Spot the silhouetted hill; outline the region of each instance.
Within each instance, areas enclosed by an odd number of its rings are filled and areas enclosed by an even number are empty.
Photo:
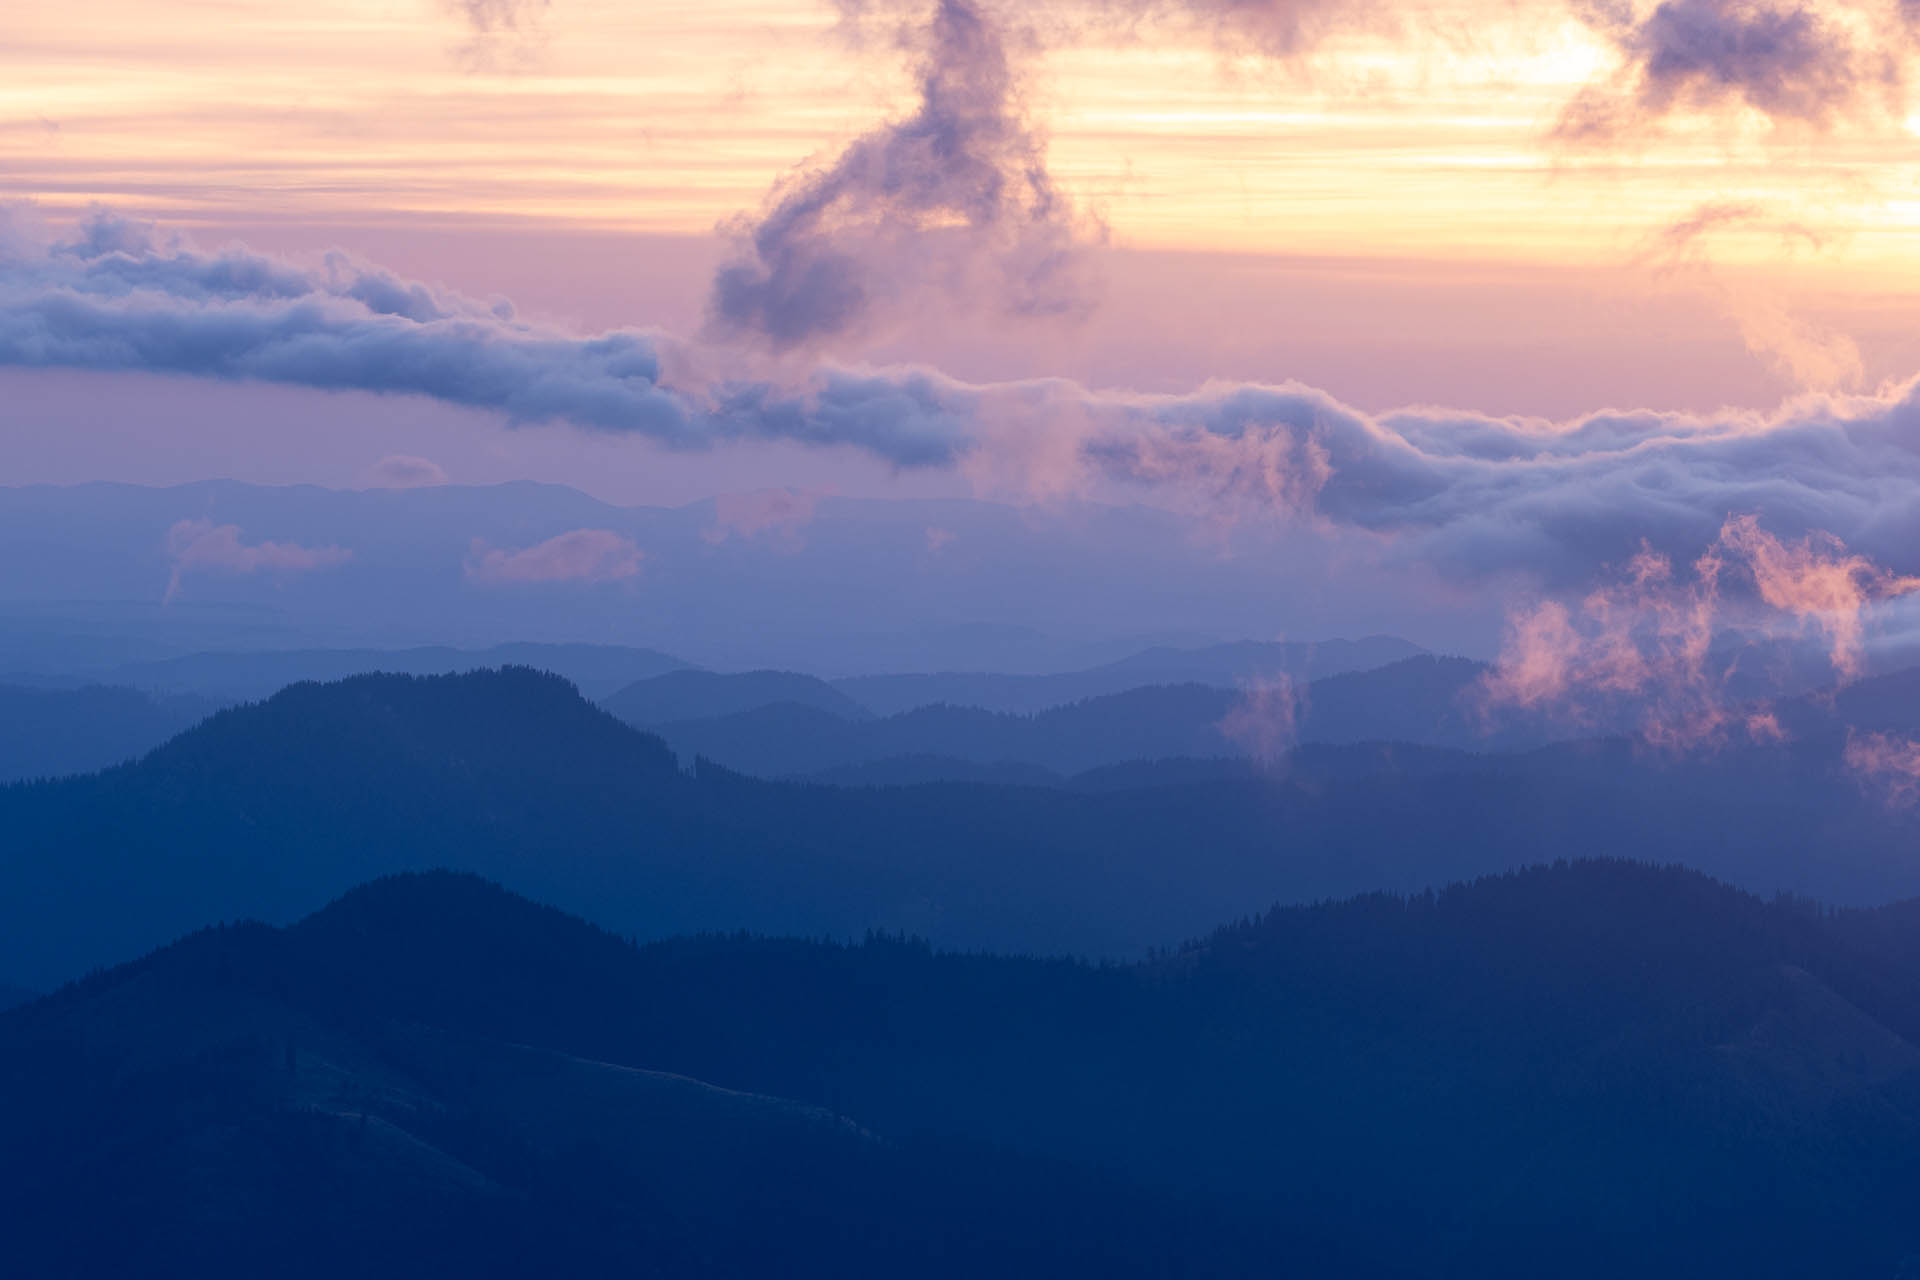
[[[879,715],[888,716],[927,706],[946,705],[1025,714],[1152,685],[1204,684],[1231,689],[1252,680],[1284,676],[1303,681],[1379,667],[1423,653],[1421,647],[1395,637],[1377,636],[1314,642],[1236,642],[1195,649],[1155,647],[1117,661],[1081,671],[1042,675],[1012,675],[987,672],[860,676],[836,680],[835,686]]]
[[[600,700],[604,707],[622,720],[642,729],[675,721],[711,718],[752,711],[772,704],[787,703],[813,708],[849,720],[866,720],[872,713],[825,681],[806,675],[776,670],[725,674],[686,669],[637,681]]]
[[[850,937],[872,928],[917,932],[942,945],[1105,956],[1138,955],[1269,903],[1419,886],[1557,856],[1621,855],[1686,862],[1767,893],[1784,888],[1858,905],[1920,894],[1916,814],[1893,808],[1842,767],[1839,735],[1678,761],[1622,741],[1573,744],[1514,756],[1476,756],[1385,746],[1305,749],[1272,769],[1195,773],[1191,761],[1147,767],[1120,789],[944,783],[907,787],[838,788],[758,781],[709,764],[684,772],[664,743],[621,724],[556,677],[510,669],[451,677],[370,677],[290,688],[266,703],[224,711],[136,764],[81,778],[0,789],[0,974],[42,988],[213,919],[290,920],[358,882],[393,871],[446,866],[479,872],[627,933],[650,937],[714,928]]]
[[[140,756],[215,711],[219,702],[192,695],[160,697],[125,688],[94,686],[68,690],[0,686],[0,783],[96,771]]]
[[[122,666],[115,670],[114,680],[141,688],[171,691],[187,690],[228,701],[261,699],[288,685],[304,681],[330,681],[370,672],[418,675],[436,675],[511,665],[553,672],[575,684],[590,697],[604,697],[632,683],[690,667],[680,659],[649,649],[580,644],[511,643],[473,651],[441,646],[403,649],[321,649],[208,653]]]
[[[886,937],[855,946],[717,934],[637,946],[468,877],[432,873],[373,882],[293,927],[213,929],[0,1017],[0,1214],[11,1261],[31,1274],[372,1274],[637,1268],[648,1274],[1258,1275],[1531,1277],[1897,1276],[1920,1245],[1920,968],[1885,949],[1880,931],[1916,909],[1834,913],[1798,900],[1763,901],[1689,872],[1618,861],[1535,868],[1433,892],[1276,909],[1146,963],[1119,966],[953,954]]]
[[[290,931],[243,925],[206,931],[0,1019],[0,1223],[10,1267],[30,1276],[410,1276],[438,1274],[741,1276],[1055,1275],[1082,1266],[1104,1275],[1149,1276],[1196,1262],[1252,1275],[1252,1248],[1169,1198],[1053,1159],[913,1133],[880,1136],[830,1109],[573,1051],[596,1017],[614,1018],[625,1035],[656,980],[626,943],[475,881],[441,875],[375,884]],[[363,987],[372,963],[391,964],[392,990],[373,996]]]

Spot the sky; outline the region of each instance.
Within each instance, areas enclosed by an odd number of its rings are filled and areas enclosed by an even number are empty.
[[[1910,89],[1920,12],[1913,0],[1059,0],[1015,5],[1001,0],[345,0],[320,8],[267,0],[11,0],[0,27],[0,482],[326,483],[557,481],[615,503],[676,503],[772,487],[870,497],[1145,503],[1192,519],[1199,546],[1234,554],[1221,529],[1273,522],[1341,557],[1492,591],[1589,592],[1626,572],[1641,548],[1690,566],[1747,515],[1790,548],[1823,538],[1907,574],[1920,524],[1920,340],[1911,287],[1920,263],[1920,120]]]

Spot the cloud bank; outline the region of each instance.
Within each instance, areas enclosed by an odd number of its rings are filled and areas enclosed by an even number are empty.
[[[1584,588],[1646,546],[1680,563],[1717,539],[1730,514],[1758,513],[1772,536],[1793,541],[1823,530],[1898,574],[1920,570],[1920,394],[1912,383],[1872,395],[1800,397],[1771,412],[1672,413],[1613,409],[1563,423],[1427,409],[1368,415],[1302,384],[1211,384],[1178,396],[1096,391],[1062,379],[976,385],[924,368],[853,369],[820,364],[792,387],[752,379],[671,381],[665,371],[674,344],[664,335],[627,331],[580,337],[523,324],[506,304],[464,299],[341,257],[307,267],[234,247],[213,253],[159,242],[148,229],[97,217],[73,239],[0,257],[0,365],[126,370],[427,397],[496,413],[510,425],[563,422],[691,450],[756,439],[861,450],[896,466],[956,469],[983,491],[1026,501],[1075,496],[1147,501],[1222,527],[1280,520],[1364,547],[1370,556],[1464,578],[1523,573],[1549,589]]]

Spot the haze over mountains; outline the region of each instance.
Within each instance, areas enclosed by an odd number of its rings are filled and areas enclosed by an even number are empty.
[[[129,628],[116,605],[18,604],[0,636],[15,673],[1,688],[0,815],[0,1233],[32,1274],[416,1275],[440,1269],[681,1275],[1220,1275],[1405,1276],[1895,1276],[1920,1256],[1911,1207],[1920,1191],[1920,816],[1897,743],[1920,739],[1920,673],[1883,645],[1839,684],[1826,645],[1766,632],[1712,634],[1709,710],[1733,731],[1678,749],[1628,680],[1569,701],[1493,699],[1503,668],[1393,638],[1152,643],[1108,624],[1084,643],[972,624],[949,634],[962,665],[895,619],[857,643],[824,622],[763,667],[665,643],[743,624],[756,598],[589,644],[570,609],[642,609],[631,562],[614,542],[573,538],[525,561],[470,543],[464,587],[382,568],[400,613],[445,611],[455,644],[326,643],[324,577],[362,561],[327,554],[323,520],[261,541],[194,526],[172,600]],[[784,530],[695,535],[688,555],[738,554],[736,585],[780,577],[784,540],[903,514],[851,503]],[[552,639],[479,644],[508,615],[552,622]],[[393,542],[414,546],[421,507],[395,503]],[[338,494],[278,494],[328,519]],[[443,495],[465,519],[500,495]],[[120,1229],[77,1231],[78,1205]],[[521,593],[489,623],[491,592]]]
[[[107,484],[0,487],[0,546],[19,552],[0,584],[0,672],[66,671],[83,654],[95,679],[109,667],[209,650],[496,645],[524,641],[629,645],[662,650],[714,669],[789,668],[827,677],[947,671],[1040,674],[1088,669],[1166,643],[1188,648],[1311,627],[1312,636],[1376,634],[1406,625],[1407,611],[1329,597],[1323,618],[1301,619],[1302,597],[1281,604],[1273,577],[1292,563],[1285,541],[1253,527],[1235,535],[1232,551],[1196,538],[1189,522],[1161,510],[1066,502],[1038,509],[971,500],[853,500],[785,489],[733,495],[674,508],[612,506],[565,487],[533,484],[353,491],[211,482],[165,488]],[[1455,648],[1461,640],[1437,619],[1431,634]],[[1497,620],[1474,635],[1476,647],[1491,647]]]
[[[1766,894],[1785,888],[1851,904],[1920,894],[1920,866],[1909,855],[1917,820],[1845,767],[1845,733],[1815,725],[1794,742],[1676,760],[1616,738],[1493,757],[1390,744],[1298,748],[1283,772],[1182,762],[1130,766],[1072,788],[951,784],[875,789],[811,787],[751,779],[708,765],[688,773],[661,740],[623,725],[555,676],[511,669],[444,677],[372,676],[292,687],[264,703],[225,711],[138,762],[101,774],[0,790],[0,975],[39,989],[213,919],[288,920],[371,875],[441,866],[477,871],[622,932],[647,937],[738,927],[804,936],[858,936],[869,928],[910,931],[943,946],[1127,958],[1271,904],[1379,889],[1407,890],[1551,857],[1620,856],[1685,862]]]

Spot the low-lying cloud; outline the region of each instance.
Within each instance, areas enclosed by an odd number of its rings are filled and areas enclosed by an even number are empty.
[[[1276,676],[1242,682],[1239,699],[1215,727],[1222,736],[1237,745],[1262,768],[1271,769],[1283,767],[1298,739],[1298,730],[1308,690],[1304,685],[1297,687],[1289,675],[1282,673]]]
[[[523,549],[511,550],[492,547],[476,539],[464,566],[467,580],[485,585],[518,585],[568,583],[596,584],[623,581],[639,576],[646,553],[628,538],[609,530],[583,529],[569,531]]]
[[[828,495],[825,491],[779,487],[742,493],[719,494],[713,499],[714,519],[702,532],[702,539],[711,545],[722,545],[734,537],[750,541],[765,536],[782,550],[797,551],[804,547],[804,530],[814,520],[820,500]]]
[[[1502,655],[1477,688],[1483,713],[1512,708],[1546,712],[1576,724],[1595,725],[1625,703],[1637,709],[1641,735],[1653,745],[1678,751],[1718,746],[1736,732],[1759,744],[1784,741],[1783,727],[1767,706],[1741,703],[1728,693],[1740,659],[1715,644],[1735,627],[1758,627],[1765,632],[1811,629],[1824,643],[1835,682],[1844,685],[1865,674],[1865,621],[1872,606],[1920,590],[1920,578],[1895,575],[1822,532],[1787,541],[1773,535],[1751,514],[1732,517],[1684,574],[1666,556],[1643,548],[1611,581],[1593,589],[1575,606],[1548,598],[1512,611]],[[1752,585],[1744,598],[1731,592],[1742,578]]]
[[[349,549],[333,545],[310,547],[273,540],[249,544],[236,524],[217,525],[206,519],[188,519],[175,522],[166,535],[166,548],[171,568],[163,602],[171,603],[179,593],[184,580],[190,575],[208,573],[242,576],[261,574],[291,575],[341,566],[353,558]]]
[[[1901,735],[1885,733],[1853,731],[1849,733],[1843,753],[1843,763],[1871,789],[1878,791],[1890,808],[1909,809],[1920,803],[1920,743]]]

